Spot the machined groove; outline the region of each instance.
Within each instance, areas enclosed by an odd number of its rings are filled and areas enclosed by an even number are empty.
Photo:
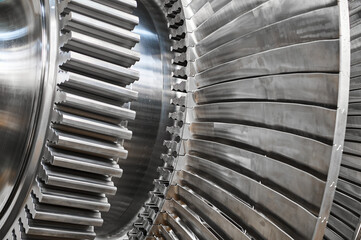
[[[83,153],[95,156],[113,158],[117,159],[118,158],[125,159],[128,153],[120,144],[116,143],[110,143],[91,139],[69,134],[62,132],[58,131],[54,131],[53,137],[49,141],[49,146],[72,151]]]
[[[218,21],[219,17],[215,15],[208,19],[206,24],[203,24],[204,27],[199,28],[193,33],[197,40],[196,50],[199,57],[200,56],[229,41],[253,31],[282,20],[314,10],[334,5],[336,3],[331,0],[325,0],[316,2],[309,0],[301,2],[293,1],[288,1],[281,4],[281,0],[271,0],[269,1],[259,1],[258,4],[250,5],[254,8],[242,14],[230,18],[226,18],[226,22]],[[235,29],[239,29],[239,31],[232,31]],[[209,30],[204,30],[207,26]],[[242,26],[241,30],[238,26]]]
[[[320,107],[310,106],[299,104],[284,103],[264,102],[232,102],[228,103],[217,103],[195,106],[193,112],[195,120],[202,121],[212,121],[246,123],[252,123],[257,126],[265,126],[271,128],[281,129],[293,133],[324,139],[332,139],[336,116],[336,111],[329,109]],[[295,119],[302,119],[302,122],[295,121]],[[319,125],[320,121],[324,124]]]
[[[196,38],[197,40],[205,36],[210,32],[222,25],[227,24],[227,20],[233,19],[242,14],[260,5],[267,0],[260,0],[244,2],[240,2],[229,0],[221,0],[219,1],[193,1],[188,5],[184,9],[187,20],[192,16],[192,21],[196,29],[202,29],[200,35]],[[220,19],[218,21],[212,22],[211,17]],[[225,20],[224,18],[224,13],[228,16]]]
[[[270,129],[238,124],[215,122],[193,122],[190,126],[190,130],[193,135],[200,137],[204,136],[205,137],[219,139],[223,139],[249,146],[262,151],[265,154],[275,155],[287,158],[287,163],[292,164],[292,161],[296,163],[323,174],[326,174],[329,167],[329,160],[331,153],[331,146],[325,144],[317,141],[296,135]],[[308,156],[300,154],[304,152],[309,152],[313,155]]]
[[[135,26],[139,24],[139,19],[135,16],[126,12],[120,11],[111,7],[96,2],[83,0],[64,0],[59,7],[60,11],[64,13],[62,14],[67,14],[71,11],[78,12],[82,14],[104,22],[109,23],[128,30],[132,30]]]
[[[359,160],[358,156],[351,155],[347,154],[343,154],[342,165],[347,167],[359,170],[361,170],[361,164]]]
[[[211,86],[196,90],[193,94],[196,104],[203,104],[215,102],[224,102],[258,100],[277,101],[305,103],[336,107],[337,102],[338,82],[338,75],[334,74],[316,74],[289,74],[269,76],[232,81]]]
[[[313,228],[317,219],[313,214],[303,207],[280,193],[269,188],[261,183],[235,171],[205,159],[193,156],[191,160],[184,159],[185,163],[183,163],[186,170],[202,175],[212,176],[213,180],[220,183],[224,187],[229,185],[229,189],[233,189],[243,196],[247,196],[247,198],[255,204],[261,206],[269,211],[283,221],[283,223],[291,227],[293,229],[288,234],[294,235],[298,234],[308,239],[313,233]],[[307,219],[307,224],[300,226],[297,219]]]
[[[290,45],[328,39],[338,39],[338,21],[339,15],[337,6],[320,9],[303,14],[272,24],[226,43],[203,55],[195,61],[198,72],[202,72],[210,68],[244,57],[257,53],[263,52],[272,49],[276,49]],[[240,44],[243,48],[237,48]],[[287,34],[283,33],[287,30]],[[317,35],[313,34],[317,31]]]
[[[168,226],[160,225],[158,229],[159,229],[159,231],[162,236],[163,237],[167,240],[177,240],[179,239],[175,234],[172,229]]]
[[[191,231],[189,229],[183,222],[179,217],[171,213],[163,212],[165,213],[161,213],[159,219],[158,217],[158,221],[164,220],[163,221],[165,222],[163,224],[171,227],[172,229],[177,235],[182,237],[182,239],[189,240],[198,240],[198,237]]]
[[[338,186],[337,184],[338,190],[339,190],[343,193],[347,194],[351,196],[360,201],[361,199],[361,187],[357,185],[344,180],[345,179],[339,179],[338,182]]]
[[[138,98],[138,94],[136,91],[102,81],[92,78],[87,77],[82,75],[70,72],[66,73],[65,72],[61,72],[59,77],[60,81],[59,82],[60,84],[70,88],[75,89],[93,94],[107,98],[121,101],[122,102],[127,102],[135,100]]]
[[[325,232],[325,236],[324,236],[326,240],[342,240],[342,237],[341,237],[335,233],[335,232],[328,228],[326,228]]]
[[[263,52],[234,60],[197,74],[194,79],[196,86],[199,88],[215,84],[226,81],[244,78],[269,75],[278,74],[304,72],[304,73],[313,72],[319,72],[334,73],[339,72],[339,39],[335,40],[327,40],[311,42],[293,45]],[[316,49],[324,54],[314,54],[314,49]],[[325,57],[328,59],[327,63],[322,61]]]
[[[357,184],[361,185],[361,175],[360,171],[359,171],[349,168],[341,166],[340,171],[339,177],[342,178],[346,179]]]
[[[337,233],[341,235],[343,238],[348,239],[352,239],[353,235],[353,230],[339,219],[335,217],[332,215],[330,215],[329,220],[329,225],[334,226],[336,227],[337,231]]]
[[[26,235],[34,236],[36,237],[40,236],[49,237],[68,238],[73,239],[94,239],[96,235],[93,229],[86,226],[82,228],[78,226],[71,226],[66,224],[56,225],[49,225],[47,221],[35,220],[28,218],[22,222],[24,226]]]
[[[345,194],[338,191],[335,193],[334,202],[335,202],[340,205],[351,210],[352,212],[356,213],[361,212],[361,203],[355,199]]]
[[[115,83],[119,84],[120,86],[124,86],[134,82],[139,79],[139,73],[134,70],[126,68],[91,57],[86,55],[70,51],[64,54],[64,58],[69,59],[60,67],[65,70],[71,71],[85,75],[90,75],[93,77],[106,80]]]
[[[192,185],[193,183],[197,183],[193,190],[201,194],[209,196],[208,200],[214,205],[230,217],[236,222],[245,227],[246,231],[255,233],[257,235],[263,238],[278,239],[292,239],[291,237],[271,221],[262,214],[260,213],[250,205],[235,196],[221,187],[210,181],[200,176],[187,171],[179,171],[173,180],[180,185]],[[224,202],[228,202],[225,206]]]
[[[36,179],[18,223],[14,223],[13,230],[10,234],[15,239],[94,239],[96,235],[93,227],[102,227],[103,221],[100,212],[109,211],[110,205],[106,196],[115,194],[117,189],[111,177],[121,177],[123,171],[118,164],[118,159],[127,159],[128,151],[123,148],[123,141],[131,139],[132,133],[127,127],[127,120],[134,120],[136,113],[129,109],[129,102],[138,99],[138,93],[127,86],[139,79],[139,72],[129,68],[140,60],[140,54],[130,49],[140,40],[140,36],[131,31],[139,22],[139,18],[131,13],[138,6],[135,0],[98,1],[72,0],[58,1],[54,7],[59,15],[54,18],[59,22],[59,43],[57,67],[56,89],[47,140]]]
[[[210,228],[200,217],[185,204],[175,200],[176,199],[169,199],[171,200],[166,200],[165,204],[163,208],[168,212],[173,212],[177,213],[180,218],[186,223],[187,223],[188,227],[197,235],[198,239],[207,240],[218,240],[218,239],[215,235],[209,228]]]
[[[71,114],[63,112],[55,112],[56,116],[52,123],[56,124],[60,124],[69,127],[80,129],[85,131],[92,132],[109,136],[115,137],[119,139],[123,139],[130,140],[132,136],[132,132],[124,127],[90,119],[85,118]]]
[[[134,11],[137,6],[137,4],[136,0],[95,0],[93,1],[98,2],[111,7],[118,10],[126,12],[131,13]]]
[[[141,1],[137,16],[150,15],[152,31],[142,25],[135,30],[145,37],[145,41],[154,38],[160,47],[141,49],[149,59],[147,67],[143,69],[143,61],[131,69],[143,56],[132,49],[140,40],[140,35],[132,32],[140,19],[132,13],[137,7],[137,0],[58,0],[55,7],[57,28],[57,53],[53,97],[47,133],[34,183],[19,216],[5,239],[95,239],[98,232],[102,238],[121,238],[132,224],[133,229],[127,233],[130,240],[141,239],[201,240],[240,239],[356,239],[361,223],[361,73],[361,37],[360,2],[350,0],[349,9],[345,9],[345,0],[163,0]],[[123,145],[133,137],[131,120],[147,117],[158,105],[139,114],[130,109],[133,100],[137,100],[139,85],[131,85],[143,77],[163,79],[164,85],[160,86],[161,110],[159,125],[167,123],[163,133],[158,130],[150,157],[163,151],[155,166],[127,162],[128,152]],[[122,185],[112,178],[123,176],[122,167],[138,170],[140,165],[143,171],[156,169],[153,189],[145,185],[135,191],[150,190],[148,198],[142,196],[142,207],[128,224],[104,214],[117,199],[112,197]],[[162,71],[152,71],[152,65],[159,56],[162,63]],[[114,220],[114,230],[96,228],[110,220]],[[117,214],[119,209],[130,211],[121,200],[115,203]],[[348,86],[350,49],[352,54],[350,92]],[[169,99],[173,112],[165,111],[164,99]],[[349,20],[351,25],[351,41],[347,40],[348,30],[344,26]],[[155,92],[153,83],[144,90]],[[143,140],[151,135],[151,131],[144,131]],[[169,28],[157,26],[159,19]],[[138,174],[124,179],[134,181]],[[142,126],[145,130],[150,124],[146,122]],[[164,36],[169,37],[169,42],[163,40]],[[163,142],[162,150],[156,147]],[[347,111],[348,93],[350,105]],[[125,194],[124,199],[133,197]],[[144,70],[141,74],[136,69]]]
[[[62,49],[69,51],[73,51],[78,52],[102,60],[118,65],[125,67],[131,67],[135,62],[140,60],[140,54],[124,47],[119,46],[84,34],[73,31],[64,35],[65,42]]]
[[[50,166],[42,163],[42,170],[39,175],[45,183],[49,185],[73,189],[78,190],[82,190],[86,189],[86,191],[100,194],[103,193],[107,194],[114,195],[117,190],[113,183],[109,177],[99,175],[96,179],[96,176],[92,175],[81,174],[81,172],[66,170],[58,167]]]
[[[105,116],[114,117],[112,118],[127,120],[134,120],[136,115],[135,111],[125,108],[95,100],[75,95],[70,93],[62,92],[58,92],[57,97],[56,104],[60,105],[64,105],[70,107],[78,109],[83,110]]]
[[[65,31],[72,31],[74,30],[88,35],[100,39],[104,40],[117,45],[129,48],[134,47],[136,43],[140,42],[140,36],[128,30],[94,19],[75,12],[71,12],[63,18],[62,27]]]
[[[40,202],[50,204],[70,207],[90,210],[97,209],[100,211],[106,212],[110,209],[110,205],[107,199],[104,195],[90,195],[77,191],[70,192],[66,189],[60,188],[55,186],[47,185],[41,180],[37,178],[37,186],[33,190],[35,195],[36,195]]]
[[[339,205],[334,203],[331,210],[331,213],[336,216],[340,216],[338,217],[343,220],[343,221],[354,229],[355,229],[359,221],[359,217],[346,209]]]
[[[103,220],[102,220],[99,212],[90,210],[89,211],[79,210],[73,208],[61,207],[55,205],[43,204],[38,202],[36,196],[32,195],[32,200],[27,205],[30,214],[32,215],[33,219],[40,220],[57,222],[74,224],[81,225],[87,225],[100,226],[103,224]]]
[[[194,192],[190,189],[186,187],[180,186],[171,186],[168,192],[168,197],[175,199],[180,199],[186,203],[190,205],[195,208],[193,210],[198,212],[203,219],[224,238],[245,240],[250,238],[237,226],[232,222],[222,215],[220,211],[215,207],[206,202],[203,198]]]
[[[314,192],[322,192],[325,187],[325,182],[309,174],[291,166],[268,157],[238,148],[210,141],[198,140],[193,139],[187,141],[186,147],[186,151],[190,153],[200,153],[204,155],[211,156],[214,162],[215,161],[247,175],[247,173],[254,176],[264,183],[269,181],[284,190],[278,191],[289,193],[297,197],[296,199],[301,199],[307,202],[309,206],[315,206],[317,210],[320,206],[322,201],[322,196],[311,194]],[[189,155],[187,161],[196,161],[199,159]]]
[[[175,66],[172,75],[175,79],[171,90],[186,93],[173,99],[171,104],[187,108],[185,112],[180,111],[168,114],[176,123],[165,130],[178,140],[167,140],[163,143],[168,149],[167,154],[163,154],[164,167],[159,170],[161,176],[154,181],[155,187],[154,194],[166,199],[156,221],[147,236],[174,239],[180,238],[191,239],[191,235],[181,229],[189,229],[201,239],[208,224],[212,233],[216,233],[224,238],[239,239],[242,235],[233,238],[225,235],[225,231],[231,233],[223,224],[229,220],[248,236],[257,239],[318,239],[322,234],[328,217],[327,208],[329,203],[325,200],[335,189],[333,169],[342,145],[335,136],[341,132],[337,126],[340,116],[344,119],[344,104],[339,101],[343,98],[340,71],[345,71],[341,51],[345,37],[340,37],[342,12],[341,5],[332,0],[299,2],[295,1],[269,0],[239,1],[226,0],[214,1],[210,0],[184,1],[170,0],[165,2],[165,12],[170,30],[170,39],[174,42],[172,50],[175,55],[172,62]],[[199,206],[195,199],[184,201],[185,196],[192,197],[197,195],[209,206],[218,208],[225,219],[215,216],[211,220],[206,209]],[[135,225],[141,233],[148,232],[149,226],[143,218]],[[360,81],[354,81],[351,86],[355,89],[361,88]],[[326,236],[337,236],[337,232],[327,229]],[[357,133],[346,135],[351,139],[359,141]],[[178,217],[182,220],[178,225],[169,224]],[[359,102],[358,92],[354,92],[354,103]],[[356,185],[351,187],[355,197],[358,189]],[[346,186],[337,186],[351,191],[348,181]],[[339,205],[348,213],[353,213],[346,207]],[[181,118],[183,122],[180,126],[175,125]],[[350,161],[344,164],[353,165],[356,160]],[[148,216],[154,217],[154,212],[149,211]],[[356,119],[348,124],[358,124]],[[352,36],[358,36],[356,28]],[[358,59],[354,58],[353,63],[358,64]],[[348,171],[353,168],[346,168],[340,171]],[[335,207],[332,214],[339,212]],[[336,149],[335,140],[340,146]],[[174,169],[172,179],[172,171],[163,169]]]
[[[51,148],[44,160],[54,166],[76,170],[80,169],[84,172],[120,177],[122,176],[123,171],[116,162],[115,160],[112,160],[94,157],[86,156],[79,154],[74,153],[70,154],[66,151],[62,151]]]

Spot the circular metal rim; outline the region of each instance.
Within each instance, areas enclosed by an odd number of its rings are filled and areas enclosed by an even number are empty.
[[[3,238],[8,231],[15,220],[26,200],[32,186],[37,170],[46,138],[48,128],[43,128],[40,126],[49,126],[50,117],[56,84],[56,73],[58,44],[58,40],[57,36],[58,32],[58,24],[56,6],[56,0],[41,0],[39,6],[40,4],[42,31],[42,69],[41,90],[39,93],[39,100],[36,108],[37,110],[37,118],[34,125],[32,141],[31,147],[27,152],[27,159],[26,166],[24,166],[23,175],[19,183],[11,203],[0,220],[0,238]]]
[[[332,204],[336,189],[336,184],[338,179],[341,163],[345,137],[347,118],[349,99],[351,52],[350,39],[349,17],[348,0],[342,0],[338,2],[340,14],[339,13],[340,45],[340,62],[339,85],[339,94],[337,106],[336,126],[334,133],[334,138],[330,166],[335,166],[329,168],[327,181],[326,182],[326,187],[324,191],[323,199],[319,213],[319,217],[315,229],[313,236],[313,239],[320,239],[324,236],[328,218],[330,214]]]

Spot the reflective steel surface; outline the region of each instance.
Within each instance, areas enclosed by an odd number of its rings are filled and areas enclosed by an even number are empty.
[[[120,167],[124,170],[121,179],[114,179],[117,192],[115,196],[110,196],[111,211],[107,213],[103,213],[104,223],[102,227],[97,230],[98,238],[104,238],[108,237],[114,239],[125,234],[130,230],[144,203],[149,197],[149,193],[153,188],[153,181],[159,174],[156,169],[163,163],[159,156],[164,152],[163,140],[169,138],[169,134],[165,132],[165,128],[173,123],[168,117],[168,113],[174,111],[174,107],[170,105],[170,101],[172,94],[170,86],[171,82],[170,55],[170,44],[168,38],[168,30],[164,19],[157,5],[151,1],[138,1],[138,6],[134,13],[140,18],[140,22],[133,32],[140,34],[141,38],[140,42],[134,49],[142,55],[140,61],[134,65],[134,69],[140,71],[140,79],[132,85],[132,90],[139,92],[138,100],[132,103],[130,108],[137,112],[136,120],[128,122],[128,129],[133,132],[133,138],[129,141],[125,141],[124,147],[128,150],[128,158],[119,162]]]
[[[21,177],[31,144],[34,128],[34,123],[36,119],[37,106],[42,90],[42,77],[44,64],[42,57],[42,33],[41,9],[40,2],[24,0],[6,0],[0,2],[0,115],[0,213],[0,218],[8,203],[6,202],[13,197],[14,190],[18,183],[18,178]]]
[[[264,239],[344,239],[353,240],[361,238],[361,160],[361,119],[361,55],[360,0],[59,0],[0,0],[0,239],[169,239],[173,240]]]

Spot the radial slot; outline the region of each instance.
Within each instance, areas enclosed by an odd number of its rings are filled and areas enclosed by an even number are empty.
[[[288,131],[294,133],[308,136],[316,138],[320,138],[325,140],[333,138],[333,130],[335,126],[336,115],[336,111],[330,109],[319,107],[297,104],[265,102],[233,102],[229,103],[218,103],[196,106],[192,112],[196,120],[206,121],[234,122],[265,126],[270,128],[274,128]]]
[[[136,0],[95,0],[93,1],[98,2],[110,7],[126,12],[131,13],[134,11],[137,6],[137,4]]]
[[[140,36],[125,29],[88,17],[78,13],[71,12],[63,18],[62,24],[62,28],[67,31],[71,31],[74,30],[88,35],[93,37],[107,41],[111,43],[117,44],[117,45],[129,48],[134,47],[134,45],[140,41]]]
[[[168,48],[169,52],[158,51],[158,45],[145,51],[148,63],[156,65],[158,56],[166,63],[158,72],[148,67],[141,74],[129,68],[139,60],[141,55],[131,50],[141,37],[131,31],[140,20],[132,14],[137,5],[136,0],[58,0],[59,42],[56,94],[50,120],[49,132],[39,165],[39,171],[21,216],[8,235],[16,239],[92,239],[96,238],[94,227],[103,224],[100,212],[110,210],[107,194],[114,195],[119,185],[111,179],[121,176],[129,163],[125,160],[129,152],[123,148],[124,141],[132,138],[132,125],[126,121],[137,118],[130,102],[137,99],[139,85],[129,86],[142,77],[163,79],[159,124],[167,133],[157,130],[162,139],[150,145],[152,159],[159,157],[158,142],[164,142],[161,164],[139,165],[140,160],[131,164],[131,168],[157,169],[159,173],[145,203],[127,236],[132,239],[321,239],[325,230],[325,239],[354,239],[360,224],[361,194],[360,136],[361,94],[360,59],[358,55],[361,51],[359,14],[361,7],[358,1],[349,1],[352,47],[351,89],[346,138],[343,146],[345,118],[347,114],[348,72],[344,65],[348,62],[344,14],[349,12],[341,7],[345,1],[327,0],[165,0],[139,1],[143,8],[136,15],[150,14],[156,30],[149,31],[141,25],[136,31],[145,36],[144,41],[153,38],[160,42],[160,48]],[[101,238],[121,238],[132,222],[122,224],[125,215],[118,214],[116,219],[109,218],[120,227],[111,232],[100,230]],[[170,103],[175,109],[164,107],[168,92],[172,97]],[[114,200],[116,209],[127,208],[125,202]],[[169,45],[162,42],[160,31],[171,39]],[[138,115],[146,120],[153,107]],[[159,20],[168,25],[168,32],[157,24]],[[169,115],[166,129],[161,123]],[[151,91],[156,83],[145,87]],[[140,177],[136,174],[124,182]],[[172,85],[169,89],[168,78],[172,78]],[[151,125],[146,121],[142,126],[146,128]],[[134,199],[127,192],[124,198]],[[144,140],[150,133],[144,130]],[[331,202],[337,186],[333,206]],[[135,194],[146,188],[146,183]]]
[[[205,54],[196,60],[197,71],[201,72],[205,70],[243,57],[273,49],[275,49],[291,45],[320,40],[331,39],[338,39],[338,24],[339,15],[338,6],[316,10],[281,21],[228,42]],[[317,31],[317,35],[313,33]],[[240,44],[243,48],[239,48]]]
[[[241,240],[250,239],[239,227],[232,222],[227,219],[218,209],[207,202],[207,201],[187,187],[177,186],[171,186],[168,192],[168,196],[175,199],[180,199],[189,205],[194,211],[198,212],[203,219],[224,238],[229,239],[239,239]]]
[[[290,164],[294,164],[299,167],[301,166],[310,172],[316,171],[322,174],[326,175],[329,167],[329,160],[331,155],[332,147],[314,140],[296,135],[270,129],[244,125],[215,122],[193,122],[190,126],[191,133],[199,137],[203,136],[208,138],[229,140],[234,143],[236,142],[242,144],[247,148],[247,146],[256,150],[260,151],[266,155],[274,156],[282,159],[286,158],[286,163]],[[308,152],[312,155],[304,155],[303,152]]]
[[[303,201],[307,202],[307,206],[313,210],[317,214],[322,201],[322,194],[316,194],[324,191],[325,186],[324,182],[309,174],[291,166],[268,157],[238,148],[209,141],[199,140],[188,140],[186,147],[186,151],[192,153],[197,153],[209,156],[212,160],[229,167],[235,171],[239,171],[243,174],[252,176],[265,184],[270,184],[271,188],[277,189],[285,194],[290,194],[294,199],[302,204]],[[187,161],[197,161],[198,158],[189,156]]]
[[[338,191],[339,189],[342,193],[347,194],[356,199],[359,201],[361,200],[361,187],[357,185],[344,180],[345,179],[339,179],[338,182]]]
[[[204,174],[212,177],[215,181],[220,183],[224,187],[229,186],[228,188],[239,193],[242,196],[247,196],[247,198],[255,204],[259,204],[261,207],[266,209],[276,216],[276,218],[282,219],[283,224],[293,228],[289,230],[289,234],[294,236],[298,234],[307,238],[307,235],[313,235],[313,229],[316,219],[313,214],[301,206],[285,196],[246,176],[235,171],[225,167],[202,158],[192,156],[191,159],[187,158],[183,159],[186,161],[185,165],[187,170],[194,171],[200,174]],[[300,227],[299,221],[293,218],[294,216],[308,222]]]
[[[246,231],[251,233],[254,236],[260,236],[260,238],[279,239],[291,239],[291,237],[262,214],[258,212],[252,206],[241,200],[234,195],[223,188],[208,180],[190,172],[185,171],[181,171],[176,174],[174,181],[178,184],[183,185],[189,185],[186,183],[197,183],[197,186],[193,190],[199,194],[207,196],[207,201],[208,201],[219,209],[233,221],[244,227]],[[180,204],[175,204],[174,202],[176,212],[181,215],[182,210],[176,210],[180,208]],[[165,203],[165,208],[167,207],[167,203]],[[190,208],[188,206],[183,208]]]
[[[181,236],[182,239],[189,240],[196,240],[198,239],[194,233],[188,229],[188,228],[181,219],[173,214],[167,213],[161,213],[159,219],[158,217],[159,222],[161,218],[164,222],[163,225],[167,225],[174,231],[177,236]]]
[[[328,228],[326,228],[325,232],[325,236],[324,236],[326,240],[341,240],[343,239],[334,232]]]
[[[65,42],[62,48],[69,51],[69,50],[81,53],[96,58],[115,64],[120,65],[125,67],[129,67],[137,61],[139,61],[140,57],[139,53],[133,51],[123,47],[95,38],[88,36],[84,34],[72,31],[64,36]]]
[[[222,17],[223,13],[228,15],[228,20],[233,18],[236,16],[240,15],[249,10],[258,6],[267,0],[259,0],[247,2],[242,2],[227,0],[221,0],[219,1],[191,1],[191,3],[184,8],[185,14],[187,19],[192,15],[192,20],[195,28],[202,28],[203,26],[204,31],[211,30],[209,25],[207,24],[207,20],[213,16],[218,16],[221,22],[216,22],[216,24],[226,24],[224,17]],[[212,26],[215,28],[218,26]],[[218,4],[218,6],[214,5]]]
[[[59,22],[58,45],[57,77],[55,81],[57,84],[47,139],[40,165],[38,174],[18,223],[14,223],[13,229],[9,234],[18,239],[95,239],[94,226],[100,227],[104,222],[99,212],[108,211],[110,207],[106,194],[114,195],[117,189],[112,181],[112,177],[120,177],[123,172],[117,162],[127,157],[128,151],[123,148],[123,140],[131,140],[132,132],[127,129],[127,120],[135,120],[135,112],[129,109],[129,102],[137,99],[138,93],[128,85],[139,79],[139,72],[129,68],[140,59],[140,54],[130,49],[140,40],[140,36],[130,31],[139,23],[139,18],[131,14],[138,4],[132,0],[101,1],[65,0],[59,2],[58,6],[53,6],[60,15],[53,18]],[[55,23],[50,26],[58,28]]]
[[[361,88],[361,81],[360,83],[361,77],[358,77],[350,79],[350,88],[351,92],[352,90],[356,90]]]
[[[125,139],[130,140],[132,136],[132,132],[124,127],[117,125],[102,122],[82,117],[75,115],[62,112],[56,112],[55,120],[53,120],[54,124],[60,124],[64,126],[80,129],[88,132],[101,134],[118,138],[119,139]]]
[[[360,171],[359,171],[345,167],[341,166],[339,177],[344,179],[348,179],[348,180],[357,184],[361,184],[361,175]]]
[[[352,229],[344,223],[339,219],[335,217],[332,215],[330,215],[328,222],[329,225],[334,226],[336,227],[338,234],[340,234],[343,238],[348,239],[352,239],[353,235],[353,229]]]
[[[342,165],[348,167],[359,170],[361,170],[361,163],[358,156],[349,155],[347,154],[343,154]]]
[[[97,176],[93,174],[91,175],[85,174],[81,172],[76,171],[47,165],[43,163],[41,168],[40,173],[41,178],[46,184],[54,186],[68,188],[78,190],[83,190],[94,193],[103,193],[107,194],[114,195],[116,191],[116,188],[110,178],[105,176],[99,175]]]
[[[178,201],[174,199],[169,199],[171,200],[166,200],[165,204],[163,208],[166,212],[174,212],[179,216],[181,220],[187,224],[187,225],[194,233],[199,239],[206,240],[218,240],[217,236],[211,231],[209,225],[204,222],[200,217],[185,204],[182,202]]]
[[[218,84],[213,86],[206,87],[195,91],[193,95],[196,103],[200,104],[216,102],[220,102],[243,101],[252,99],[274,101],[289,101],[303,103],[316,104],[336,107],[337,102],[338,82],[338,74],[315,74],[289,74],[246,79]]]
[[[170,227],[162,225],[159,225],[159,231],[162,237],[163,237],[167,240],[177,240],[180,238],[178,238]]]
[[[60,224],[55,224],[49,221],[37,220],[32,219],[31,215],[26,209],[27,216],[22,218],[21,221],[24,227],[26,234],[32,236],[39,236],[56,237],[76,239],[94,239],[96,235],[95,235],[93,227],[62,223]]]
[[[62,131],[54,131],[53,136],[49,141],[49,145],[58,148],[88,154],[90,155],[117,159],[118,158],[125,159],[128,153],[120,144],[116,143],[111,143],[90,139],[82,137],[61,132]]]
[[[334,203],[331,210],[331,213],[336,216],[339,216],[343,221],[354,229],[355,229],[359,221],[359,217],[355,214],[346,209],[339,205]]]
[[[139,74],[137,71],[119,66],[117,65],[100,60],[78,53],[70,51],[70,52],[64,54],[64,58],[68,59],[61,67],[62,69],[82,74],[91,77],[93,77],[119,84],[119,85],[124,86],[134,82],[139,79]]]
[[[238,16],[232,16],[228,17],[228,14],[226,14],[219,12],[220,16],[214,15],[210,18],[200,27],[194,31],[193,36],[195,37],[197,45],[196,48],[197,54],[200,56],[227,42],[266,26],[306,12],[330,6],[335,5],[335,1],[331,0],[326,0],[315,2],[311,0],[301,2],[295,1],[269,0],[263,4],[259,1],[260,6],[254,5],[255,8]],[[234,31],[235,28],[239,31]]]
[[[251,77],[284,73],[307,72],[324,72],[335,73],[339,71],[339,40],[325,40],[313,42],[298,44],[271,50],[242,58],[225,63],[203,72],[197,74],[194,79],[195,83],[198,88],[230,80]],[[327,62],[323,61],[325,58],[329,60]],[[314,54],[316,50],[318,53]]]
[[[333,0],[316,1],[307,0],[302,2],[274,0],[234,1],[222,0],[218,1],[204,0],[186,2],[169,0],[164,3],[171,34],[170,38],[174,41],[174,83],[171,90],[187,92],[187,96],[183,95],[173,99],[170,103],[187,109],[185,113],[180,112],[170,113],[169,117],[177,121],[186,115],[186,124],[169,126],[167,130],[172,136],[182,138],[180,142],[174,140],[164,141],[169,152],[161,156],[167,166],[175,166],[176,171],[167,194],[168,181],[170,172],[161,171],[161,177],[155,181],[155,193],[160,195],[168,194],[167,199],[151,231],[150,236],[168,239],[184,238],[188,239],[205,237],[201,232],[207,232],[205,222],[214,222],[209,231],[220,233],[223,238],[238,239],[242,236],[224,238],[227,226],[221,225],[228,220],[256,239],[318,239],[317,232],[327,224],[321,219],[330,200],[325,198],[331,193],[325,181],[334,176],[331,170],[335,161],[335,144],[341,96],[340,69],[340,32],[340,6]],[[198,193],[207,204],[216,207],[227,220],[219,218],[205,219],[205,209],[194,208],[195,201],[184,202],[183,187],[190,189],[191,195]],[[143,221],[140,231],[148,231],[147,225]],[[239,216],[239,207],[242,203],[243,211]]]
[[[350,209],[352,212],[357,213],[361,212],[361,203],[355,199],[350,196],[347,195],[338,191],[335,193],[334,202],[340,205],[343,205],[343,207]]]
[[[69,72],[67,73],[61,72],[59,77],[60,81],[59,80],[60,84],[66,86],[66,87],[75,89],[101,96],[107,98],[117,100],[123,102],[127,102],[138,99],[138,93],[130,89],[107,83],[106,82],[87,77],[79,74]]]
[[[359,156],[361,155],[360,147],[361,143],[359,142],[357,142],[345,141],[344,150],[345,153],[347,153]]]
[[[66,151],[62,151],[54,149],[50,149],[48,156],[46,155],[44,160],[50,163],[51,165],[70,169],[77,170],[81,169],[84,172],[88,172],[97,174],[108,175],[117,177],[121,177],[123,171],[120,169],[118,164],[114,160],[110,160],[101,158],[92,157],[74,153],[70,154]]]
[[[41,203],[50,204],[68,207],[72,207],[81,209],[94,210],[94,209],[105,212],[109,210],[110,206],[107,200],[107,198],[101,195],[88,194],[77,191],[72,192],[67,189],[65,189],[53,186],[47,185],[39,179],[35,181],[37,181],[37,186],[33,188],[34,193],[38,198]]]
[[[81,0],[64,0],[59,7],[61,12],[69,13],[71,11],[78,12],[82,14],[107,23],[113,24],[128,30],[132,30],[137,24],[138,26],[139,21],[138,17],[133,15],[113,8],[93,1]]]
[[[63,105],[87,111],[101,115],[106,116],[112,117],[117,119],[132,120],[135,118],[136,113],[133,111],[126,108],[121,107],[113,105],[83,97],[68,93],[62,92],[58,92],[57,96],[59,100],[56,100],[56,104]]]
[[[38,202],[36,196],[32,195],[32,199],[28,202],[27,206],[31,215],[32,215],[33,219],[39,220],[50,221],[54,222],[67,223],[81,225],[87,225],[100,226],[104,223],[100,216],[100,212],[89,210],[90,211],[78,210],[74,208],[60,207],[55,205],[43,204]]]

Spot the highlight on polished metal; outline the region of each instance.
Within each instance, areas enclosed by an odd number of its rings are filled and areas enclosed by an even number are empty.
[[[361,0],[75,0],[0,0],[0,239],[110,239],[225,240],[268,239],[361,240],[361,114],[360,110],[361,94]]]

